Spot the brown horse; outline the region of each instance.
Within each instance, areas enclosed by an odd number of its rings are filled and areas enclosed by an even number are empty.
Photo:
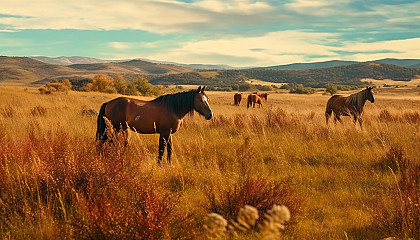
[[[368,100],[372,103],[374,103],[373,91],[373,87],[365,87],[367,88],[357,93],[351,95],[347,97],[344,97],[340,95],[334,95],[328,100],[325,114],[326,118],[327,125],[332,112],[334,113],[334,121],[342,122],[340,117],[341,115],[345,116],[349,116],[353,117],[354,124],[357,120],[362,128],[362,115],[364,106],[366,101]]]
[[[200,86],[197,90],[193,90],[185,92],[164,95],[150,101],[146,101],[125,97],[119,97],[102,104],[97,121],[97,128],[96,139],[100,141],[101,145],[110,140],[106,128],[105,117],[111,122],[114,129],[118,131],[122,130],[126,133],[128,128],[136,132],[144,134],[160,133],[159,144],[159,149],[158,164],[160,165],[166,146],[168,151],[167,159],[170,164],[172,151],[172,134],[179,130],[184,116],[188,113],[193,113],[194,109],[208,120],[212,118],[213,114],[209,105],[207,96],[204,92],[205,88]]]
[[[262,103],[263,99],[267,100],[267,98],[268,94],[266,93],[261,94],[253,93],[251,94],[249,94],[247,100],[247,108],[249,108],[251,106],[255,108],[255,105],[256,103],[259,104],[259,107],[262,107]]]
[[[258,94],[258,95],[261,99],[265,99],[267,102],[268,97],[268,93],[261,93],[263,94]]]
[[[242,98],[242,94],[240,93],[235,93],[234,96],[234,105],[239,106]]]

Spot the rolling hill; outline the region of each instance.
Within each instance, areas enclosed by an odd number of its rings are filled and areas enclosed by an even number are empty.
[[[139,60],[132,60],[127,62],[111,63],[77,64],[65,66],[45,63],[28,57],[12,57],[0,56],[0,82],[4,84],[19,84],[42,83],[50,81],[54,79],[73,78],[91,78],[97,74],[105,74],[110,75],[117,74],[121,74],[130,79],[137,76],[159,75],[183,73],[193,71],[195,69],[167,64],[152,63]]]
[[[65,78],[74,79],[90,79],[97,74],[111,75],[116,74],[122,74],[126,80],[131,80],[139,76],[145,76],[152,84],[203,84],[216,87],[232,87],[254,79],[276,83],[295,83],[313,87],[322,87],[329,83],[344,85],[359,85],[364,84],[359,80],[367,78],[379,80],[384,79],[389,79],[401,81],[408,81],[420,75],[420,68],[404,67],[377,61],[360,63],[346,62],[344,66],[342,61],[331,61],[322,63],[304,64],[294,64],[294,68],[303,68],[311,66],[311,69],[276,69],[272,67],[235,70],[204,70],[198,71],[192,68],[185,67],[169,64],[154,63],[141,60],[132,60],[124,62],[112,62],[87,64],[57,65],[45,63],[31,58],[23,57],[9,57],[1,56],[0,61],[0,83],[7,84],[43,84],[52,80]],[[416,62],[415,60],[403,60],[398,63],[408,65]],[[398,62],[395,58],[386,61]],[[319,67],[333,65],[333,67]]]
[[[307,63],[297,63],[282,65],[278,65],[274,66],[264,67],[266,69],[279,69],[298,70],[303,70],[321,68],[330,67],[341,66],[345,66],[358,63],[359,62],[353,61],[349,61],[334,60],[330,61],[321,62]]]
[[[45,63],[53,64],[58,65],[63,65],[65,66],[75,64],[89,64],[100,63],[113,62],[109,60],[105,60],[94,58],[77,56],[65,57],[67,56],[56,57],[36,56],[32,56],[31,58],[41,61]]]
[[[323,68],[329,67],[346,66],[358,63],[362,63],[364,62],[351,61],[333,60],[331,61],[318,62],[308,63],[297,63],[282,65],[271,66],[267,67],[263,67],[263,69],[278,69],[299,70],[303,70]],[[420,59],[401,59],[385,58],[387,59],[382,59],[371,61],[369,62],[374,62],[381,63],[390,64],[402,67],[406,67],[419,68],[420,64]],[[260,69],[259,67],[255,69]]]
[[[95,58],[88,57],[74,56],[68,57],[64,56],[58,57],[34,56],[30,57],[32,58],[50,64],[62,65],[66,66],[76,64],[90,64],[105,63],[109,63],[114,62],[112,63],[127,62],[133,60],[140,60],[146,62],[155,63],[159,64],[172,65],[189,68],[192,68],[200,70],[218,70],[239,69],[245,69],[243,68],[238,68],[227,65],[215,64],[185,64],[173,62],[165,61],[160,61],[142,58],[137,59],[123,60],[107,60]]]
[[[383,79],[389,79],[401,81],[408,81],[420,75],[420,69],[403,67],[389,64],[370,62],[358,63],[345,66],[340,66],[325,68],[321,68],[302,70],[289,70],[262,68],[258,69],[235,70],[217,71],[213,71],[213,74],[202,74],[206,72],[195,72],[179,74],[174,74],[162,76],[150,76],[150,82],[154,84],[205,84],[210,86],[227,87],[232,87],[247,80],[255,79],[275,83],[294,83],[301,84],[312,87],[323,87],[328,83],[332,83],[342,85],[362,85],[361,79],[368,78],[380,80]]]

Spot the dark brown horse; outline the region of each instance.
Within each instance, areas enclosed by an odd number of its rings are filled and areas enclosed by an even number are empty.
[[[251,106],[255,108],[255,105],[256,103],[259,104],[259,107],[262,107],[262,103],[263,99],[267,100],[267,98],[268,94],[266,93],[261,94],[253,93],[251,94],[249,94],[247,98],[247,108],[249,108]]]
[[[235,93],[234,96],[234,105],[239,106],[242,98],[242,94],[240,93]]]
[[[125,132],[129,128],[138,133],[147,134],[160,133],[158,163],[160,165],[166,146],[167,148],[167,159],[170,164],[172,149],[172,134],[179,130],[183,119],[187,113],[191,113],[195,110],[202,115],[208,120],[212,118],[213,114],[209,105],[207,96],[204,92],[205,88],[200,86],[197,90],[193,90],[185,92],[164,95],[150,101],[146,101],[125,97],[119,97],[102,104],[97,121],[97,129],[96,138],[102,144],[110,140],[106,130],[105,116],[111,123],[115,130],[119,131],[121,130]]]
[[[362,115],[364,106],[366,101],[368,100],[372,103],[374,103],[373,91],[373,87],[365,87],[367,88],[359,92],[346,97],[339,95],[334,95],[328,100],[325,114],[326,118],[326,122],[328,125],[328,121],[332,113],[334,113],[334,121],[338,121],[342,122],[340,116],[349,116],[353,117],[354,124],[357,120],[362,128]]]

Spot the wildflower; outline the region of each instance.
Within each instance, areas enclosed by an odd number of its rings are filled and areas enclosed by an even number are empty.
[[[282,205],[274,205],[271,209],[267,211],[267,214],[265,214],[265,219],[263,223],[260,227],[260,235],[262,240],[266,240],[277,239],[281,236],[280,230],[281,230],[285,228],[284,224],[288,221],[290,220],[290,212],[288,208],[286,206]]]
[[[256,222],[259,217],[258,214],[258,210],[254,207],[249,205],[245,205],[244,207],[240,209],[237,217],[237,221],[239,224],[247,229],[249,229],[253,226],[254,226]]]
[[[218,238],[219,238],[225,235],[227,224],[227,220],[223,218],[224,217],[216,213],[211,213],[206,216],[206,217],[204,221],[204,228],[207,232],[209,237]]]

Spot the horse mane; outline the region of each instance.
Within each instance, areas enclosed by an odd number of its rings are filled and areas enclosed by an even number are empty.
[[[192,114],[194,111],[194,102],[195,90],[189,90],[191,91],[187,91],[173,94],[169,94],[163,95],[151,101],[152,102],[156,103],[161,104],[167,107],[168,110],[174,113],[179,116],[185,113],[185,114],[188,113]]]
[[[347,97],[346,102],[349,105],[353,107],[358,111],[356,112],[362,113],[364,105],[367,99],[366,95],[368,90],[369,89],[365,89],[357,93],[351,94],[351,95]]]

